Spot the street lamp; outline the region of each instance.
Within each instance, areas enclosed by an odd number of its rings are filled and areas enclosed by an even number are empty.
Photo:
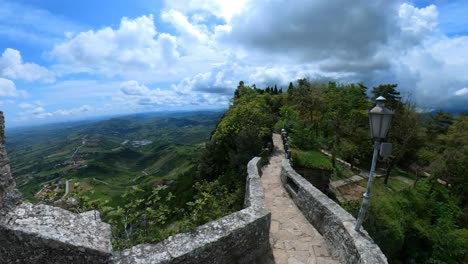
[[[366,191],[363,196],[363,200],[360,209],[355,228],[356,231],[359,231],[363,221],[370,196],[370,192],[374,176],[377,157],[379,151],[383,140],[386,136],[389,129],[393,113],[393,111],[389,110],[384,106],[385,98],[380,96],[375,100],[377,101],[376,106],[369,111],[369,116],[371,137],[373,138],[374,142],[374,149],[372,162],[371,167],[369,174],[368,182]]]

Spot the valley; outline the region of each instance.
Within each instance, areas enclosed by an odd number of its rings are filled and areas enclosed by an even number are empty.
[[[18,128],[9,130],[7,147],[11,160],[12,169],[19,188],[26,198],[33,201],[41,200],[52,193],[60,197],[65,191],[65,182],[69,179],[71,192],[87,196],[93,200],[109,201],[110,206],[122,205],[124,201],[122,197],[123,193],[131,187],[137,185],[160,187],[170,185],[176,181],[178,175],[190,169],[191,162],[203,146],[221,115],[221,112],[190,112],[163,115],[159,114],[144,114],[119,117],[101,121],[75,122],[28,128]]]

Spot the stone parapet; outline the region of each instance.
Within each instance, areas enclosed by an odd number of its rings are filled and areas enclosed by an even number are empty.
[[[356,219],[336,203],[316,188],[295,171],[292,167],[289,160],[285,159],[282,164],[281,179],[283,184],[295,203],[299,208],[307,219],[323,236],[335,257],[339,258],[344,263],[361,263],[370,264],[387,263],[386,257],[365,230],[361,229],[360,232],[354,230]]]
[[[21,196],[16,187],[15,181],[12,175],[5,147],[4,120],[0,110],[0,263],[137,263],[214,263],[254,263],[260,258],[267,254],[270,249],[269,240],[269,234],[271,214],[264,206],[264,194],[260,178],[260,158],[256,157],[249,162],[247,167],[248,173],[246,185],[245,208],[229,215],[198,227],[193,232],[177,234],[157,244],[142,244],[117,252],[112,252],[110,225],[101,221],[99,212],[93,211],[76,214],[60,208],[41,204],[21,203]]]
[[[210,264],[221,263],[225,264],[236,263],[253,263],[268,252],[270,248],[269,241],[269,234],[271,214],[264,206],[264,194],[257,164],[261,161],[257,156],[249,162],[247,167],[248,173],[246,185],[245,209],[200,226],[194,232],[177,234],[157,244],[142,244],[114,253],[113,258],[114,263],[169,263],[174,264],[185,263],[189,264],[202,263]]]
[[[82,214],[75,214],[60,208],[44,205],[35,205],[25,202],[15,208],[0,219],[0,259],[6,263],[107,263],[112,252],[111,239],[111,229],[108,224],[101,222],[99,218],[93,219],[89,216],[93,213]]]
[[[21,203],[21,196],[16,187],[15,181],[12,175],[5,146],[4,120],[2,111],[0,114],[0,263],[104,263],[108,263],[112,252],[111,241],[111,229],[109,225],[100,221],[98,212],[92,211],[81,214],[76,214],[59,208],[46,205],[35,205],[28,203]]]

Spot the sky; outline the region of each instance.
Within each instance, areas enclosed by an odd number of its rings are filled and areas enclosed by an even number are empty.
[[[400,91],[425,111],[436,109],[468,111],[468,0],[409,1],[389,0],[235,0],[131,0],[0,0],[0,110],[4,111],[7,126],[11,127],[90,118],[99,116],[158,111],[227,108],[233,92],[241,79],[248,85],[288,87],[289,82],[302,78],[319,81],[360,82],[370,87],[383,83],[396,83]]]

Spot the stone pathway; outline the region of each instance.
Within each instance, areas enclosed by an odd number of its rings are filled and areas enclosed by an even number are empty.
[[[280,135],[274,133],[273,138],[275,149],[269,163],[263,170],[262,183],[265,193],[265,204],[271,211],[271,218],[270,241],[274,259],[268,263],[285,264],[340,263],[331,258],[324,240],[320,234],[305,218],[286,192],[280,180],[281,167],[281,163],[284,158],[284,151]]]

